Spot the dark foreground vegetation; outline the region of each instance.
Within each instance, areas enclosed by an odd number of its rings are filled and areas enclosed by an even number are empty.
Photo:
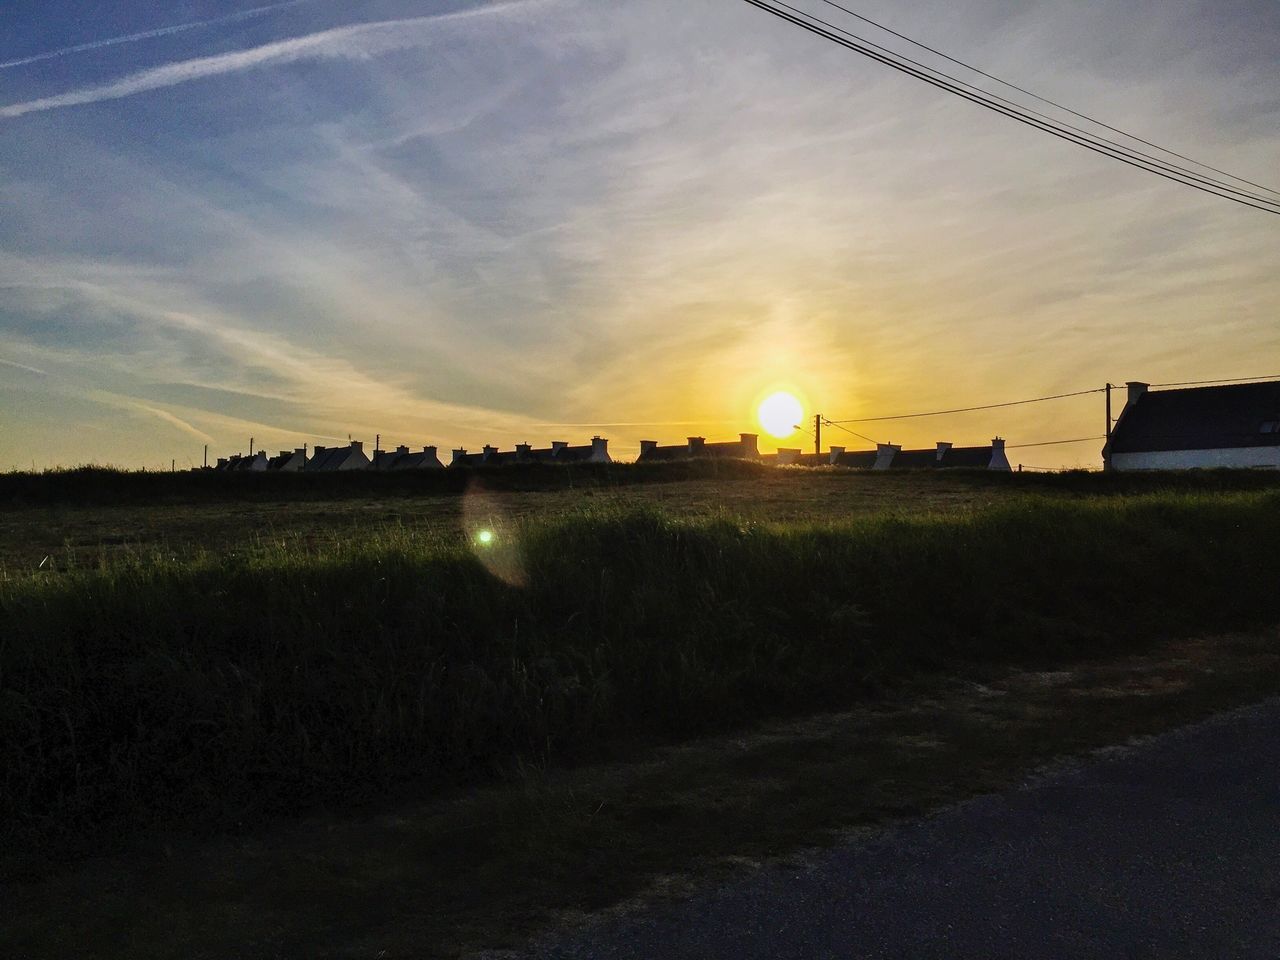
[[[1188,492],[1254,491],[1280,488],[1280,472],[1265,470],[1226,470],[1120,473],[1084,471],[1009,474],[975,470],[873,472],[832,467],[780,467],[740,460],[690,460],[669,462],[556,465],[537,464],[411,471],[318,473],[222,473],[210,471],[150,472],[94,467],[0,474],[0,510],[50,506],[90,506],[259,502],[304,502],[399,497],[461,495],[478,484],[491,491],[548,491],[581,488],[602,488],[704,480],[727,481],[791,477],[799,486],[825,477],[858,477],[868,483],[896,484],[907,475],[920,484],[961,482],[978,487],[1046,494],[1121,495],[1177,490]]]
[[[850,704],[860,694],[928,669],[963,663],[1025,662],[1130,651],[1157,637],[1272,623],[1280,568],[1280,493],[1203,496],[1164,494],[1123,500],[1018,502],[955,517],[873,519],[832,526],[767,527],[719,521],[675,521],[654,510],[590,512],[499,529],[492,544],[414,532],[312,552],[288,549],[171,563],[158,558],[0,580],[0,815],[7,850],[91,845],[95,835],[174,817],[220,826],[345,798],[380,796],[410,783],[416,791],[506,775],[523,763],[591,760],[630,742],[672,739],[760,719]]]

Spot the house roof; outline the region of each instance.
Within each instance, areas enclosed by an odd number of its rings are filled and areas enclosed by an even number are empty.
[[[691,454],[686,443],[681,445],[659,446],[644,449],[638,458],[640,462],[659,461],[670,461],[690,458]]]
[[[337,470],[355,451],[353,446],[342,446],[317,450],[315,454],[304,469],[308,471],[314,471]]]
[[[870,469],[875,463],[879,453],[873,449],[867,451],[846,451],[839,454],[831,461],[835,465],[864,469]]]
[[[974,447],[951,447],[945,451],[936,466],[943,468],[968,468],[985,469],[990,465],[993,455],[992,445]]]
[[[259,451],[250,456],[237,456],[231,459],[228,469],[235,471],[251,471],[255,469],[255,465],[260,463],[265,466],[268,462],[267,458],[263,452]]]
[[[1258,383],[1147,391],[1125,408],[1113,431],[1108,447],[1108,454],[1166,451],[1280,446],[1280,380]]]
[[[938,466],[937,449],[925,449],[921,450],[903,450],[895,451],[890,465],[890,469],[930,469]]]
[[[695,456],[701,458],[736,459],[755,459],[758,455],[757,449],[741,441],[727,441],[706,443],[696,452]]]
[[[412,452],[399,456],[392,465],[391,469],[398,470],[441,467],[443,465],[439,459],[438,454],[434,449],[430,451],[424,450],[416,452]]]

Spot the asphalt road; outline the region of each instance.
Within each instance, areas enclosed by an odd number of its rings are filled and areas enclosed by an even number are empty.
[[[567,958],[683,958],[741,960],[795,958],[1181,958],[1280,958],[1280,700],[1224,715],[1046,776],[1008,793],[986,797],[817,856],[800,867],[770,868],[747,879],[686,901],[603,923],[526,954],[544,960]]]

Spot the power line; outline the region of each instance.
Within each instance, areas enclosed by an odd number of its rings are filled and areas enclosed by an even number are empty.
[[[879,446],[879,442],[871,438],[857,432],[849,429],[838,422],[829,420],[823,416],[822,421],[826,424],[835,427],[851,435],[877,446]]]
[[[943,90],[1037,129],[1100,154],[1189,187],[1269,213],[1280,215],[1280,202],[1260,197],[1219,181],[1203,178],[1175,165],[1169,165],[1141,153],[1079,131],[1075,132],[1054,121],[1037,119],[1023,107],[1003,104],[993,95],[939,71],[917,63],[891,51],[877,52],[872,42],[810,14],[775,0],[745,0],[748,4],[837,44]]]
[[[1280,196],[1280,191],[1234,175],[1228,172],[1167,148],[1104,122],[1002,78],[971,64],[951,56],[940,50],[916,40],[881,23],[856,12],[833,0],[820,1],[874,27],[975,73],[1065,112],[1130,139],[1234,180]]]
[[[1102,393],[1106,392],[1106,387],[1055,395],[1032,398],[1007,402],[981,405],[968,407],[891,416],[884,416],[861,418],[850,418],[837,421],[826,420],[827,423],[838,426],[842,424],[876,422],[910,419],[970,412],[1008,407]]]
[[[998,101],[1020,113],[1038,117],[1055,127],[1064,128],[1091,140],[1106,144],[1126,154],[1141,158],[1166,170],[1208,186],[1230,191],[1266,204],[1276,205],[1280,200],[1280,192],[1258,185],[1263,190],[1275,194],[1274,198],[1239,189],[1212,177],[1205,177],[1177,163],[1170,163],[1160,158],[1069,123],[1058,120],[1042,112],[943,72],[805,12],[781,0],[771,0],[777,5],[813,20],[854,40],[862,42],[886,55],[897,59],[967,88],[978,96]],[[867,19],[830,0],[821,0],[860,19]],[[950,60],[986,76],[991,76],[930,48],[924,47]],[[1108,126],[1082,114],[1075,114],[1100,126]],[[1183,158],[1205,169],[1215,169],[1189,158]],[[1182,156],[1153,144],[1148,144],[1173,156]],[[1136,141],[1147,143],[1118,129],[1117,132]],[[1252,183],[1226,173],[1225,175],[1242,183]],[[910,39],[894,31],[888,31],[913,43]],[[888,29],[873,21],[866,20],[881,29]],[[1068,109],[1057,104],[1052,104],[1060,109]]]
[[[1043,114],[911,59],[780,0],[769,0],[776,6],[768,6],[757,0],[746,0],[751,4],[839,44],[945,90],[1079,145],[1181,183],[1251,206],[1258,206],[1239,198],[1245,197],[1267,204],[1266,211],[1280,213],[1270,208],[1280,203],[1210,178],[1206,179],[1176,164],[1168,164],[1149,155],[1067,124],[1061,123]],[[844,40],[828,31],[835,31],[850,39]],[[1046,123],[1031,119],[1028,114],[1041,117]],[[858,44],[864,44],[881,52],[876,53]],[[775,8],[790,10],[794,16]],[[1003,101],[1005,107],[991,101]],[[1076,133],[1066,133],[1064,127]]]
[[[1145,154],[1067,124],[1062,124],[1044,115],[902,55],[780,0],[770,0],[774,7],[757,0],[746,0],[751,4],[839,44],[947,91],[1061,138],[1142,169],[1218,196],[1271,212],[1280,213],[1280,209],[1274,209],[1280,202],[1252,194],[1216,180],[1203,178],[1175,164],[1171,165]],[[1246,197],[1269,206],[1263,207],[1244,199]],[[849,40],[841,39],[829,31],[844,34]],[[1031,119],[1029,113],[1043,118],[1047,122]],[[876,53],[858,44],[864,44],[882,52]],[[793,15],[782,12],[778,7],[791,11]],[[1064,127],[1077,132],[1068,133]],[[917,70],[903,64],[912,64]],[[996,100],[1008,105],[1002,107]]]
[[[1023,449],[1027,448],[1069,444],[1098,441],[1100,440],[1104,441],[1108,438],[1104,436],[1081,438],[1066,440],[1044,441],[1040,442],[1011,445],[1007,445],[1005,449]]]
[[[1148,386],[1157,387],[1190,386],[1217,384],[1242,383],[1255,381],[1280,380],[1280,375],[1270,375],[1266,376],[1222,379],[1151,384]]]

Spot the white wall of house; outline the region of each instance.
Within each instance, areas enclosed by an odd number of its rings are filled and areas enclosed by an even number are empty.
[[[901,445],[889,444],[882,444],[877,444],[877,457],[871,468],[873,470],[887,470],[891,468],[893,459],[896,453],[901,451]]]
[[[993,439],[992,444],[992,456],[987,468],[989,470],[1011,472],[1011,466],[1007,458],[1004,439],[998,437]]]
[[[1117,470],[1165,470],[1231,468],[1280,468],[1280,446],[1123,453],[1113,453],[1111,457],[1111,468]]]

